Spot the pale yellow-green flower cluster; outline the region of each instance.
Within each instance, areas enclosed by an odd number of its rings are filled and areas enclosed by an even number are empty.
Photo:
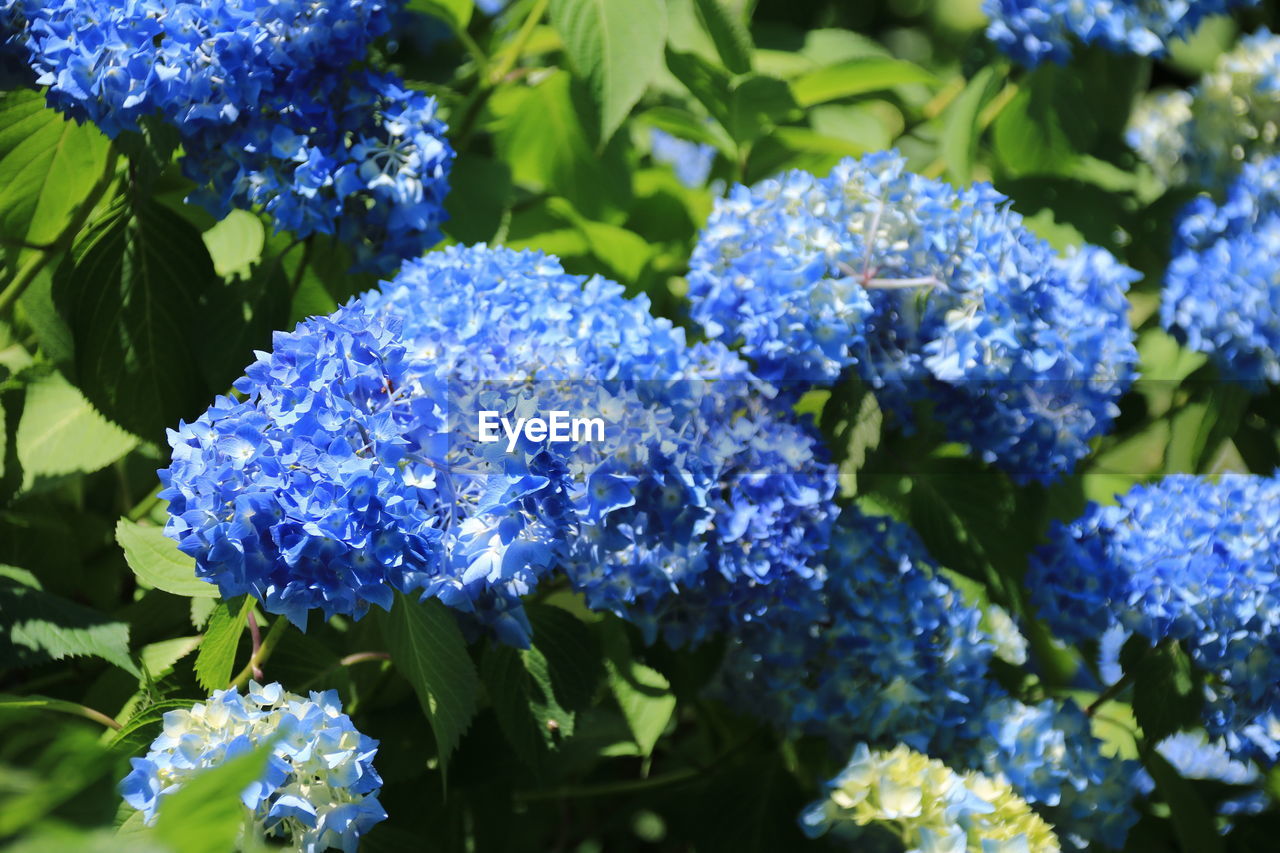
[[[1220,57],[1215,65],[1190,92],[1180,90],[1149,95],[1135,108],[1126,137],[1130,145],[1151,167],[1157,178],[1167,186],[1188,183],[1220,190],[1238,174],[1243,164],[1280,153],[1280,38],[1264,30],[1242,40],[1233,50]]]
[[[974,772],[960,773],[901,744],[889,751],[873,751],[861,744],[844,770],[826,785],[827,797],[810,805],[801,816],[802,827],[814,837],[841,823],[849,822],[861,827],[879,823],[898,835],[911,853],[1058,853],[1060,845],[1052,830],[1003,779]]]

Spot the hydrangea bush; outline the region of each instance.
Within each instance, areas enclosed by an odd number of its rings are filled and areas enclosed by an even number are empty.
[[[0,847],[39,851],[438,850],[454,853],[858,850],[867,853],[1263,853],[1280,833],[1280,373],[1277,289],[1275,4],[1252,2],[556,0],[130,0],[0,0]]]

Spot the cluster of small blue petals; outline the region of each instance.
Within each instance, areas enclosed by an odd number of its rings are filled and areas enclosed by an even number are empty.
[[[1100,742],[1090,734],[1088,718],[1075,705],[1057,706],[1049,701],[1033,708],[1011,699],[987,674],[996,644],[981,627],[982,611],[968,603],[934,566],[913,530],[895,521],[845,510],[834,532],[820,604],[772,615],[768,621],[738,627],[715,690],[733,705],[752,708],[791,735],[806,734],[823,737],[842,750],[858,742],[886,745],[900,743],[966,768],[1007,778],[1015,791],[1049,815],[1070,848],[1101,842],[1118,849],[1138,815],[1127,804],[1136,765],[1102,756]]]
[[[1171,41],[1188,38],[1204,18],[1225,13],[1234,8],[1256,5],[1259,0],[984,0],[983,9],[990,19],[986,35],[1009,56],[1027,67],[1033,67],[1046,60],[1059,63],[1067,62],[1078,45],[1098,46],[1115,53],[1155,56],[1163,55]]]
[[[789,602],[808,599],[822,579],[816,563],[826,547],[836,476],[815,433],[777,414],[767,399],[773,390],[754,379],[743,361],[718,344],[686,345],[683,331],[651,315],[647,298],[625,299],[621,285],[566,274],[554,259],[536,254],[480,249],[437,252],[408,265],[392,285],[366,302],[404,317],[406,345],[430,348],[453,382],[500,389],[508,398],[517,384],[524,389],[537,414],[558,410],[605,417],[604,440],[549,447],[562,461],[569,533],[557,538],[554,558],[593,609],[611,611],[636,623],[651,640],[660,634],[670,645],[685,645]],[[469,418],[470,406],[454,406]]]
[[[687,141],[655,128],[651,132],[651,155],[656,162],[670,165],[681,183],[692,188],[696,188],[705,186],[713,165],[716,152],[714,146]]]
[[[981,611],[971,606],[936,569],[914,531],[899,522],[846,509],[834,532],[820,608],[810,607],[738,629],[730,648],[719,688],[734,704],[755,708],[789,733],[820,735],[845,748],[859,742],[887,745],[901,743],[931,755],[950,756],[982,735],[982,708],[1001,693],[986,677],[994,646],[980,628]]]
[[[240,797],[253,816],[246,828],[260,838],[283,838],[291,850],[317,853],[334,848],[355,853],[361,836],[387,816],[377,798],[382,782],[372,763],[379,743],[355,730],[335,691],[311,692],[308,698],[285,692],[279,683],[263,685],[252,682],[243,696],[235,688],[214,692],[207,702],[195,703],[191,709],[165,713],[163,729],[144,758],[131,758],[132,770],[120,784],[124,801],[151,823],[167,798],[195,776],[269,742],[273,744],[263,776],[245,788]]]
[[[1055,524],[1047,543],[1034,554],[1027,579],[1033,602],[1058,636],[1073,642],[1097,638],[1116,625],[1153,643],[1179,641],[1207,677],[1204,722],[1211,738],[1223,744],[1233,757],[1270,766],[1280,757],[1280,569],[1280,478],[1227,474],[1216,482],[1188,475],[1171,476],[1154,485],[1134,487],[1113,506],[1091,506],[1082,517],[1067,525]]]
[[[905,161],[893,151],[840,163],[825,180],[799,170],[750,188],[738,186],[715,209],[694,251],[689,279],[693,315],[711,337],[742,348],[763,379],[791,388],[834,382],[847,367],[875,388],[881,406],[910,424],[913,404],[929,399],[951,439],[962,442],[1022,480],[1053,480],[1087,453],[1089,440],[1105,431],[1118,411],[1116,402],[1132,381],[1136,356],[1124,292],[1137,275],[1099,248],[1087,247],[1063,258],[1025,228],[1004,197],[984,184],[961,190],[905,171]]]
[[[1192,89],[1157,92],[1144,98],[1135,109],[1125,136],[1130,146],[1150,165],[1157,178],[1167,185],[1188,183],[1221,193],[1244,165],[1280,153],[1280,38],[1263,29],[1240,40],[1238,45],[1218,58],[1214,67]]]
[[[1167,270],[1161,310],[1161,322],[1179,342],[1210,357],[1224,377],[1254,383],[1280,383],[1280,156],[1246,165],[1238,178],[1232,183],[1222,205],[1205,195],[1195,199],[1180,213],[1176,227],[1172,257]]]
[[[226,597],[248,592],[301,625],[311,610],[360,616],[372,604],[388,607],[396,590],[430,596],[474,617],[511,645],[527,644],[529,627],[518,598],[560,567],[594,608],[614,611],[674,644],[688,643],[811,593],[823,580],[816,559],[825,549],[836,476],[809,430],[778,415],[742,361],[719,345],[686,346],[682,331],[650,314],[645,299],[626,300],[619,284],[567,275],[556,260],[540,254],[454,247],[407,263],[396,278],[325,318],[308,319],[291,334],[280,334],[237,385],[244,401],[220,400],[196,422],[170,433],[174,462],[162,475],[171,514],[166,531]],[[510,420],[559,412],[601,420],[603,434],[572,441],[480,435],[482,410]]]
[[[1139,816],[1132,804],[1134,784],[1142,769],[1138,763],[1104,755],[1101,741],[1092,734],[1089,717],[1070,700],[1060,705],[1049,699],[1031,706],[1007,697],[990,704],[984,711],[985,732],[972,753],[961,761],[1007,779],[1015,791],[1038,807],[1056,828],[1065,848],[1086,850],[1096,845],[1119,850]]]
[[[438,242],[452,153],[432,99],[407,88],[394,76],[369,71],[363,66],[371,41],[387,32],[399,0],[343,0],[327,3],[286,0],[219,0],[199,3],[168,0],[110,3],[99,0],[25,0],[0,11],[6,18],[24,17],[26,29],[19,38],[52,106],[80,120],[90,119],[110,137],[140,129],[140,122],[156,117],[176,127],[182,142],[184,171],[198,186],[190,199],[220,218],[233,208],[263,208],[280,227],[303,237],[314,233],[333,234],[351,246],[359,267],[389,270]]]

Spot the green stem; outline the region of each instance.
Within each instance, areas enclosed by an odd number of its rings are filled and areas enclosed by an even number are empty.
[[[489,88],[497,85],[508,75],[520,57],[533,31],[545,13],[549,5],[549,0],[538,0],[523,23],[511,45],[505,50],[496,68],[492,69],[487,77],[487,84]]]
[[[1016,96],[1019,90],[1018,83],[1009,82],[979,113],[976,122],[976,129],[979,135],[985,131]],[[946,163],[944,159],[939,157],[925,168],[922,173],[925,177],[938,178],[946,171]]]
[[[288,624],[288,620],[283,616],[278,616],[273,622],[266,636],[259,647],[253,654],[246,665],[232,681],[230,686],[244,688],[252,677],[255,669],[261,669],[262,665],[268,660]]]
[[[1118,680],[1103,691],[1085,710],[1086,715],[1092,717],[1100,707],[1115,698],[1129,686],[1135,680],[1132,672],[1126,672]]]
[[[163,489],[163,485],[156,485],[148,495],[128,512],[127,516],[130,521],[136,522],[149,515],[154,508],[161,502],[159,495]]]

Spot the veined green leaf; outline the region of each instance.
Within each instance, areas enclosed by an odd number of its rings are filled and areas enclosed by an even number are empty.
[[[463,637],[449,609],[435,598],[422,602],[398,593],[392,611],[383,617],[383,633],[395,667],[412,686],[435,735],[441,772],[445,774],[448,757],[469,725],[477,709],[480,682]]]
[[[16,447],[24,478],[23,486],[26,490],[43,477],[55,477],[76,472],[89,473],[99,470],[130,452],[137,444],[137,438],[104,418],[81,393],[58,373],[51,373],[28,386],[22,418],[17,430]]]
[[[112,620],[104,614],[46,592],[0,578],[0,612],[7,629],[0,637],[0,660],[21,666],[70,657],[89,656],[101,658],[136,676],[141,675],[129,652],[129,625]]]
[[[931,84],[937,81],[934,75],[916,64],[903,60],[879,57],[868,57],[814,70],[791,82],[791,86],[796,102],[803,107],[809,107],[817,104],[911,83]]]
[[[564,40],[565,50],[574,69],[587,82],[592,98],[599,108],[599,137],[602,143],[608,141],[660,69],[667,32],[667,10],[662,0],[552,0],[550,6],[551,21]]]
[[[0,94],[0,237],[41,245],[54,240],[70,223],[73,215],[103,173],[109,148],[108,140],[91,123],[78,124],[46,106],[44,96],[37,91],[19,90]]]
[[[212,612],[200,645],[195,667],[196,680],[208,691],[225,689],[231,680],[237,648],[254,600],[251,596],[244,596],[237,600],[219,602]]]
[[[181,418],[193,419],[222,388],[213,389],[202,379],[197,341],[222,331],[208,329],[198,308],[200,295],[222,285],[197,230],[155,201],[141,201],[133,206],[117,203],[74,248],[71,262],[62,264],[53,279],[54,302],[71,331],[75,342],[73,381],[104,415],[140,437],[158,439]]]
[[[752,60],[753,44],[744,20],[722,0],[695,0],[695,8],[699,19],[710,36],[725,67],[733,73],[745,73],[752,70]]]
[[[179,551],[175,542],[165,536],[161,528],[142,526],[122,517],[116,525],[116,540],[123,550],[129,566],[140,579],[151,586],[176,595],[187,597],[218,597],[217,587],[196,577],[194,573],[194,560]]]

